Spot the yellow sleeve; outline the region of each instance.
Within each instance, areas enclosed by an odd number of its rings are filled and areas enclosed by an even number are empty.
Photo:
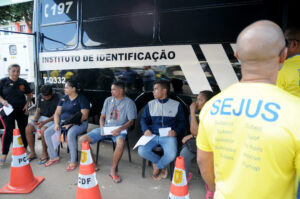
[[[298,177],[300,180],[300,140],[299,138],[298,140],[296,136],[296,148],[295,161],[295,167],[297,171]]]
[[[283,68],[279,71],[276,83],[278,87],[283,89],[286,88],[286,84],[285,77],[284,73]]]
[[[206,132],[204,127],[205,123],[205,121],[204,121],[202,116],[205,114],[200,114],[199,118],[200,124],[199,122],[198,132],[196,140],[196,144],[199,149],[203,151],[210,152],[212,152],[212,148],[209,142],[209,140],[207,136],[207,133],[209,132]]]

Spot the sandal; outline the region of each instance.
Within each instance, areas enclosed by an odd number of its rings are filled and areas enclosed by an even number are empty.
[[[70,172],[76,169],[77,168],[77,164],[69,164],[67,168],[66,169],[67,172]]]
[[[166,179],[168,176],[168,170],[166,169],[162,169],[160,173],[160,177],[163,179]]]
[[[48,157],[44,158],[40,158],[38,163],[39,165],[44,164],[48,161]]]
[[[96,172],[100,170],[99,166],[98,166],[94,164],[94,171]]]
[[[28,161],[30,162],[36,159],[38,157],[34,156],[32,157],[28,157]]]
[[[114,176],[113,177],[110,173],[109,175],[112,179],[114,183],[120,183],[122,180],[118,174],[117,174]]]
[[[152,174],[152,179],[156,181],[161,180],[162,177],[161,176],[159,171],[157,174]]]
[[[214,192],[211,192],[208,188],[207,184],[205,184],[206,192],[205,199],[213,199],[214,195]]]
[[[56,159],[58,160],[51,160],[47,161],[44,165],[46,167],[48,167],[54,164],[59,162],[60,159]]]

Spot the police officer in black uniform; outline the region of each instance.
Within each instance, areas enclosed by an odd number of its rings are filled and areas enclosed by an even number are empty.
[[[27,125],[28,121],[28,107],[30,103],[31,99],[31,91],[29,85],[25,79],[19,78],[20,72],[20,66],[16,64],[13,64],[8,67],[8,73],[9,77],[3,78],[0,81],[0,101],[3,106],[8,106],[9,103],[15,110],[7,116],[2,110],[0,118],[5,130],[2,139],[2,156],[0,160],[0,165],[3,165],[5,163],[6,159],[13,136],[13,130],[15,127],[15,121],[16,119],[20,131],[23,143],[25,148],[27,147],[27,142],[25,134],[25,129]]]

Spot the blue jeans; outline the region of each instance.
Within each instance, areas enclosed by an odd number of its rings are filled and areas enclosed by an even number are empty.
[[[154,138],[145,145],[138,148],[138,152],[140,156],[150,161],[155,164],[156,164],[157,168],[161,169],[166,168],[166,166],[176,158],[177,154],[177,139],[176,137],[172,137],[166,136],[165,137],[155,136]],[[162,147],[164,154],[162,157],[159,156],[152,151],[152,149],[153,149],[159,145]]]
[[[67,137],[67,145],[68,145],[71,157],[70,163],[71,162],[76,162],[77,156],[77,142],[76,137],[80,135],[86,131],[88,127],[88,121],[84,121],[81,125],[74,125],[68,130]],[[48,148],[48,151],[50,155],[50,159],[54,159],[54,158],[58,157],[58,155],[56,149],[54,149],[51,137],[54,135],[55,131],[54,129],[55,125],[54,123],[53,125],[46,129],[46,130],[44,133],[45,141]]]

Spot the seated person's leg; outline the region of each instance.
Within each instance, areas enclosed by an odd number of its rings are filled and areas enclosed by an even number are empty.
[[[160,159],[160,156],[159,156],[152,151],[153,149],[159,145],[158,142],[158,137],[160,136],[156,136],[151,140],[147,143],[147,144],[143,146],[139,146],[138,148],[138,152],[141,157],[146,159],[154,163],[155,164],[157,164]]]
[[[52,125],[48,128],[46,130],[44,133],[44,136],[45,140],[48,150],[50,156],[50,160],[55,160],[60,158],[58,157],[56,149],[54,149],[51,137],[52,137],[52,134],[53,136],[55,132],[54,128],[55,126],[54,124]]]
[[[157,164],[156,164],[159,169],[163,169],[171,162],[176,158],[177,154],[177,138],[175,137],[171,137],[167,136],[165,137],[160,137],[159,140],[160,138],[159,142],[162,148],[163,148],[164,154],[161,158]]]
[[[191,162],[196,156],[196,154],[192,152],[187,148],[189,147],[184,146],[180,153],[180,156],[184,158],[184,160],[186,175],[187,179],[188,179],[189,173],[189,167],[190,169]]]
[[[105,139],[106,137],[101,135],[100,132],[100,128],[96,128],[94,129],[85,135],[81,136],[79,140],[80,145],[82,145],[83,142],[87,142],[91,144],[94,144],[99,141]],[[90,148],[93,161],[95,164],[94,156],[91,148]],[[97,166],[95,169],[99,169]]]
[[[112,136],[112,141],[116,143],[116,146],[115,151],[113,157],[113,161],[111,171],[111,175],[114,176],[115,176],[116,168],[120,159],[121,159],[123,152],[125,143],[126,135],[122,134],[121,134],[117,136]]]
[[[42,150],[42,154],[40,158],[41,163],[42,162],[45,162],[48,158],[47,146],[45,140],[45,135],[44,137],[45,132],[48,127],[47,126],[43,126],[41,129],[41,134]]]
[[[100,140],[106,139],[105,138],[105,136],[102,136],[100,133],[100,128],[96,128],[94,129],[86,134],[86,135],[81,136],[79,140],[80,146],[83,142],[87,142],[89,143],[94,144]]]
[[[77,154],[77,139],[76,139],[78,135],[82,134],[87,128],[88,124],[87,122],[84,122],[80,125],[74,125],[68,129],[67,136],[67,142],[70,152],[71,159],[70,162],[76,164]]]
[[[33,132],[36,131],[35,126],[33,123],[34,122],[30,122],[26,127],[25,131],[26,133],[26,137],[30,150],[30,155],[28,157],[29,161],[30,160],[36,157],[35,148],[34,149],[35,145],[35,142]]]

